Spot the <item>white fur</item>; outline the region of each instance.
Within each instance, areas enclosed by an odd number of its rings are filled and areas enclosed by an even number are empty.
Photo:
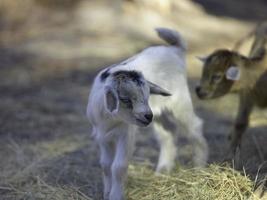
[[[116,118],[116,115],[112,116],[109,116],[104,109],[100,102],[104,102],[97,98],[101,96],[103,91],[97,89],[101,89],[100,85],[96,84],[92,89],[90,100],[88,105],[87,114],[89,119],[93,126],[93,134],[99,146],[100,150],[100,162],[103,172],[104,194],[104,200],[124,200],[124,182],[127,173],[128,161],[132,154],[135,138],[136,126],[122,122],[122,121]]]
[[[177,150],[174,143],[174,137],[181,129],[185,130],[187,135],[192,138],[195,144],[194,147],[194,154],[193,161],[195,166],[202,166],[206,164],[208,157],[208,149],[207,144],[202,132],[202,120],[195,114],[191,98],[188,87],[186,72],[185,53],[187,52],[183,46],[170,45],[172,46],[155,46],[147,48],[137,55],[135,56],[125,65],[118,66],[118,68],[125,68],[138,70],[142,72],[146,79],[168,90],[173,95],[167,98],[159,96],[151,96],[150,103],[154,115],[162,115],[166,110],[171,112],[174,116],[176,121],[174,131],[165,130],[160,123],[155,126],[155,133],[160,145],[160,154],[157,167],[157,171],[170,171],[174,165]]]
[[[202,133],[202,121],[194,112],[191,97],[189,91],[186,77],[185,48],[184,42],[177,32],[166,29],[160,29],[160,31],[170,33],[172,45],[166,46],[155,46],[147,48],[140,53],[119,64],[114,67],[110,68],[110,73],[121,70],[136,70],[142,72],[146,80],[154,83],[168,90],[173,95],[169,97],[151,96],[149,101],[154,115],[159,116],[169,113],[173,116],[174,120],[169,120],[174,126],[173,131],[166,127],[160,122],[153,122],[155,133],[160,145],[160,155],[156,171],[160,172],[164,170],[169,171],[174,167],[177,150],[175,143],[174,137],[181,128],[185,130],[188,136],[191,137],[194,143],[194,154],[193,161],[196,166],[202,166],[206,164],[208,153],[206,141]],[[101,151],[101,163],[104,173],[104,196],[106,200],[123,200],[123,181],[125,178],[129,159],[132,153],[135,140],[136,125],[128,123],[124,123],[115,116],[111,117],[106,114],[102,105],[103,91],[104,86],[97,75],[91,91],[87,111],[87,115],[93,126],[93,132],[100,147]],[[160,38],[166,39],[162,36],[159,32]],[[174,39],[178,40],[175,44]]]
[[[104,200],[124,200],[124,181],[127,174],[128,162],[132,154],[135,141],[135,135],[137,127],[133,122],[128,121],[120,114],[124,111],[120,106],[111,112],[107,109],[105,95],[107,88],[113,88],[114,86],[112,81],[107,78],[106,82],[101,81],[100,75],[105,71],[103,69],[95,79],[90,94],[87,109],[87,115],[92,126],[93,130],[93,135],[99,145],[100,151],[100,162],[103,172],[104,194]],[[139,101],[135,109],[134,116],[138,116],[151,111],[151,110],[148,104],[148,100],[149,92],[148,83],[137,87],[141,87],[142,91],[145,95],[141,98],[141,104]],[[119,70],[119,68],[115,67],[109,70],[111,74]]]

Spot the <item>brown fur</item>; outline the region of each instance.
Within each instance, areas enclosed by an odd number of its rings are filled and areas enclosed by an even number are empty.
[[[255,39],[250,52],[250,56],[248,57],[243,56],[236,52],[227,50],[217,50],[208,57],[204,65],[200,86],[196,88],[197,95],[202,99],[207,99],[219,97],[231,92],[236,92],[239,94],[240,100],[238,112],[234,126],[231,132],[231,144],[232,152],[235,152],[237,147],[240,145],[242,136],[249,123],[249,117],[254,105],[261,107],[267,107],[267,92],[266,88],[267,84],[267,59],[265,46],[266,42],[266,25],[264,30],[263,27],[258,28],[255,35]],[[235,81],[226,79],[226,72],[231,66],[235,66],[239,68],[241,72],[241,76],[239,80]]]

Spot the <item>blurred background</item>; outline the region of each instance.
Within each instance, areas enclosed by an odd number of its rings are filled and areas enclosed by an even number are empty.
[[[101,173],[99,167],[97,146],[90,136],[90,126],[85,116],[85,112],[90,86],[96,73],[102,68],[122,60],[150,45],[163,44],[155,34],[154,27],[168,27],[178,30],[186,38],[189,47],[187,57],[189,83],[197,114],[205,120],[204,133],[210,148],[209,163],[220,162],[228,146],[227,136],[236,114],[237,98],[233,95],[210,101],[199,101],[194,94],[194,88],[199,79],[201,71],[201,63],[194,57],[206,55],[219,48],[232,49],[237,41],[243,37],[259,23],[267,19],[267,0],[223,0],[67,0],[0,0],[0,172],[0,199],[82,199],[101,199],[102,193]],[[265,162],[267,158],[267,112],[256,110],[251,117],[251,126],[244,136],[241,156],[245,171],[252,179],[257,175],[262,178],[267,170]],[[154,164],[157,160],[158,147],[153,135],[143,134],[138,136],[135,159]],[[191,166],[192,148],[187,136],[182,134],[179,138],[179,160],[181,165]],[[242,54],[247,55],[252,40],[247,40],[240,50]]]

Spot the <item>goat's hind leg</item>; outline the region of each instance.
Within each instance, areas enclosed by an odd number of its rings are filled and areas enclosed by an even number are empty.
[[[158,162],[156,169],[156,172],[160,173],[165,172],[170,172],[173,168],[175,164],[175,161],[177,153],[177,148],[175,144],[175,140],[172,134],[169,130],[166,129],[162,123],[163,122],[156,122],[155,120],[153,130],[156,137],[160,146],[160,150]],[[169,122],[167,117],[166,119],[163,115],[160,117],[164,117],[164,120]]]
[[[202,119],[201,119],[197,116],[194,114],[192,117],[192,121],[191,123],[187,122],[187,128],[189,136],[190,139],[191,137],[193,144],[194,151],[193,160],[194,166],[199,167],[203,167],[207,164],[209,151],[208,149],[208,145],[205,138],[203,134],[203,124]]]
[[[208,158],[209,151],[208,149],[208,145],[205,138],[203,134],[203,121],[194,112],[192,104],[190,103],[183,107],[188,109],[182,111],[182,108],[180,108],[180,112],[173,114],[175,115],[178,127],[178,129],[180,125],[186,132],[186,136],[192,141],[193,145],[193,165],[197,167],[202,167],[206,165]],[[178,114],[181,113],[183,114]]]

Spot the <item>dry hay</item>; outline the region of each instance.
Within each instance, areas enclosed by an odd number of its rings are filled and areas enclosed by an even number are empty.
[[[34,200],[88,200],[92,200],[92,199],[80,191],[79,188],[72,187],[68,186],[52,185],[47,183],[39,177],[38,176],[36,177],[32,177],[28,179],[27,178],[27,182],[24,182],[9,184],[6,186],[1,186],[0,188],[0,192],[2,197],[7,200],[21,199]]]
[[[241,175],[241,173],[229,167],[224,167],[216,165],[211,165],[206,168],[184,169],[178,167],[169,175],[165,175],[161,174],[155,175],[154,171],[145,165],[129,165],[129,174],[127,188],[127,200],[256,200],[260,199],[263,200],[267,199],[265,195],[261,198],[256,197],[262,194],[262,187],[258,192],[259,194],[254,195],[255,183],[249,179],[246,175]],[[58,182],[52,183],[46,180],[48,172],[44,170],[40,170],[36,164],[33,168],[23,173],[22,172],[7,179],[4,184],[0,184],[0,193],[2,198],[6,200],[24,199],[31,200],[99,200],[99,198],[92,198],[82,192],[87,186],[83,185],[79,186],[70,184],[66,185]],[[80,179],[83,177],[77,177]]]
[[[209,167],[202,169],[182,169],[178,168],[171,174],[169,176],[160,174],[155,176],[154,171],[144,166],[129,166],[129,172],[128,189],[127,194],[129,200],[196,200],[254,200],[259,199],[253,192],[255,185],[246,175],[244,176],[232,168],[228,167],[223,167],[216,165],[210,165]]]

